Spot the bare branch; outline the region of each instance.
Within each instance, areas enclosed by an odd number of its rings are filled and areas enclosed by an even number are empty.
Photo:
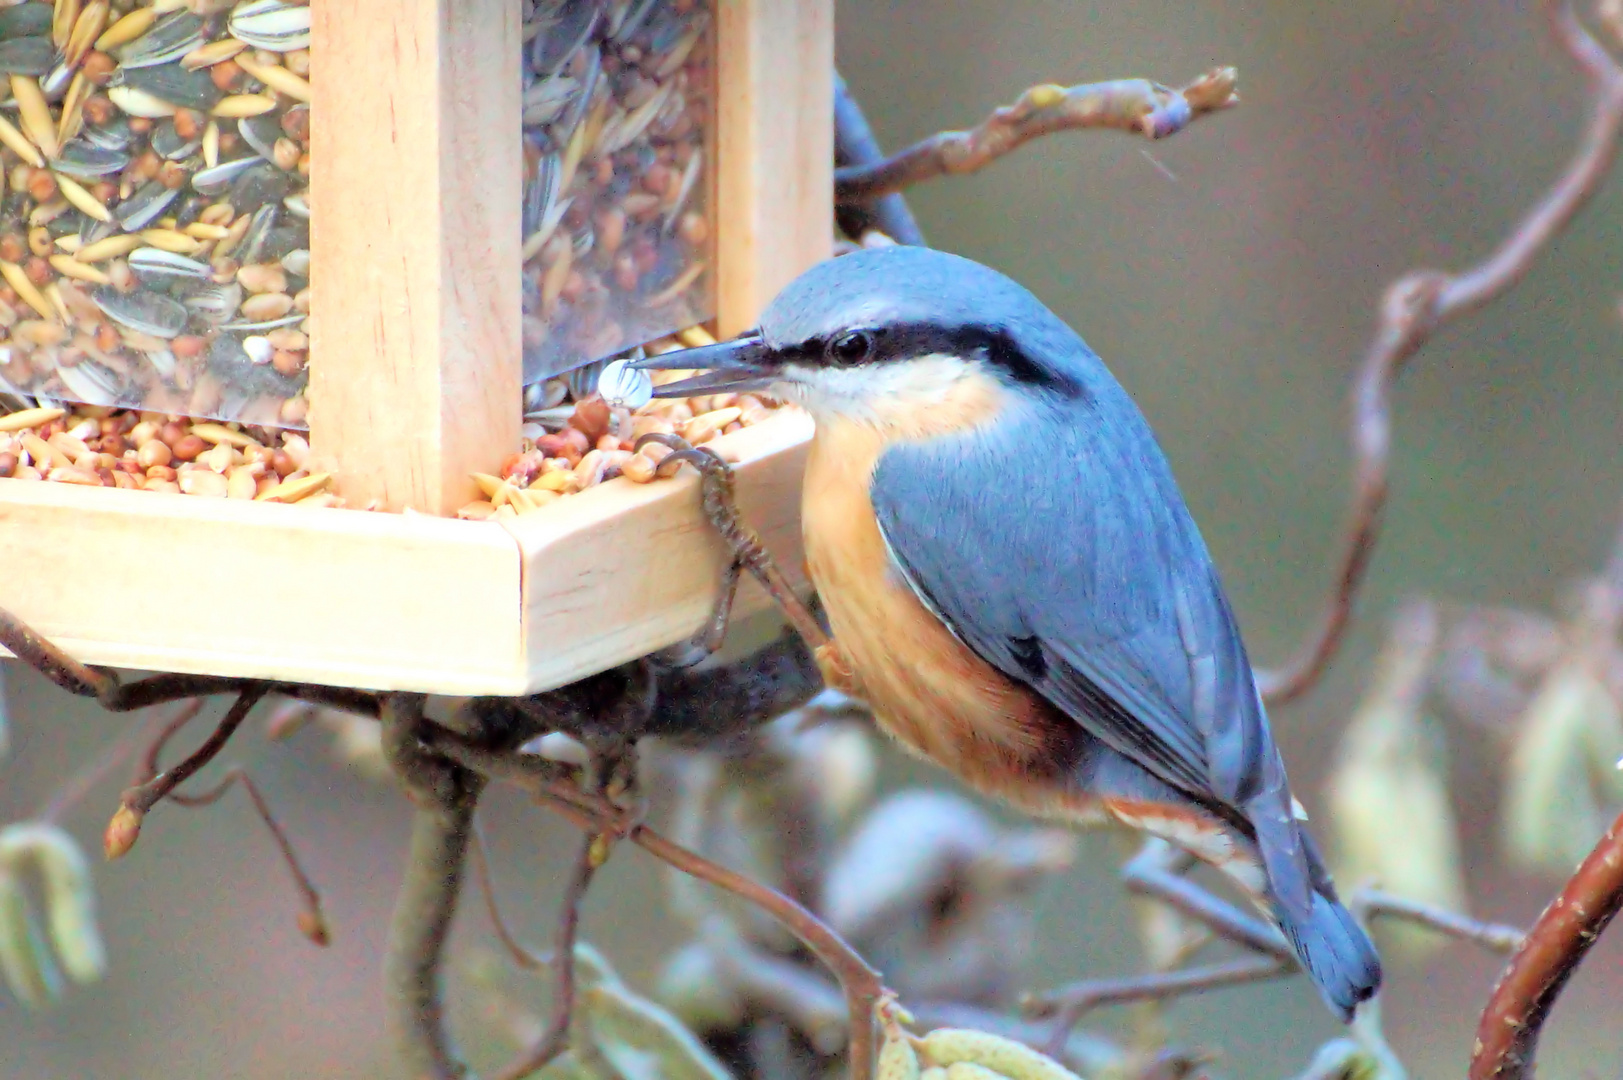
[[[837,224],[846,235],[858,241],[871,230],[876,230],[905,245],[926,246],[922,233],[901,192],[893,192],[867,202],[837,203],[835,209]],[[834,82],[835,165],[842,168],[872,166],[884,160],[884,154],[860,106],[850,91],[843,77],[836,72]]]
[[[1499,298],[1527,275],[1540,253],[1598,191],[1614,159],[1623,122],[1623,69],[1585,30],[1563,0],[1545,0],[1554,38],[1590,81],[1592,113],[1579,148],[1567,168],[1494,253],[1476,266],[1456,274],[1430,270],[1413,271],[1390,285],[1383,300],[1377,330],[1353,387],[1352,441],[1356,458],[1353,507],[1331,596],[1318,625],[1297,653],[1279,669],[1257,672],[1259,688],[1272,705],[1298,699],[1316,684],[1341,645],[1379,533],[1389,490],[1392,387],[1408,362],[1441,327]]]
[[[82,665],[6,610],[0,609],[0,644],[23,662],[60,687],[78,696],[100,697],[111,688],[116,689],[118,680],[109,673]]]
[[[391,925],[385,968],[391,1019],[410,1075],[417,1080],[459,1080],[469,1074],[452,1047],[445,1028],[441,986],[443,955],[461,888],[462,874],[477,803],[484,782],[479,776],[451,762],[424,752],[418,738],[424,722],[422,696],[396,693],[384,698],[382,714],[384,753],[415,806],[410,850]]]
[[[1141,856],[1130,861],[1122,870],[1122,878],[1129,891],[1156,899],[1205,925],[1220,937],[1249,950],[1288,963],[1294,963],[1294,952],[1275,928],[1251,916],[1176,873],[1151,864]]]
[[[108,743],[97,757],[68,778],[51,796],[33,819],[44,822],[59,823],[63,817],[80,804],[84,797],[130,757],[137,748],[145,744],[158,725],[160,717],[153,716],[140,723],[133,724]],[[201,702],[194,701],[183,707],[188,721],[200,708]]]
[[[519,942],[500,910],[483,833],[475,820],[469,846],[470,861],[485,901],[486,912],[498,940],[513,962],[522,969],[532,971],[546,967],[546,960]]]
[[[181,806],[194,808],[212,805],[235,785],[240,785],[247,794],[256,813],[271,835],[300,895],[301,906],[297,919],[300,932],[314,944],[324,947],[330,943],[330,928],[324,913],[319,892],[299,859],[285,830],[275,816],[259,788],[241,767],[232,767],[215,787],[197,795],[170,794],[169,801]]]
[[[1237,105],[1235,68],[1215,68],[1183,87],[1176,90],[1144,79],[1127,79],[1065,87],[1049,84],[1031,87],[1012,105],[998,108],[974,130],[940,132],[879,162],[835,169],[836,205],[862,204],[943,175],[975,172],[1039,136],[1067,130],[1112,128],[1159,139],[1177,133],[1197,117]]]
[[[872,1080],[875,1053],[874,1006],[886,992],[880,974],[832,929],[796,901],[713,862],[664,838],[646,826],[637,826],[627,839],[676,869],[721,888],[773,916],[837,977],[846,999],[850,1025],[848,1055],[850,1080]]]
[[[1623,819],[1620,815],[1527,934],[1494,989],[1480,1020],[1468,1074],[1469,1080],[1522,1080],[1532,1077],[1538,1038],[1558,995],[1623,904]]]
[[[573,872],[560,903],[558,921],[553,943],[554,989],[551,1018],[547,1028],[535,1043],[497,1073],[495,1080],[520,1080],[542,1069],[568,1049],[576,995],[575,952],[581,908],[594,876],[608,849],[600,834],[588,834],[584,839]]]
[[[1397,918],[1476,945],[1493,952],[1510,953],[1519,947],[1524,939],[1524,932],[1513,926],[1479,921],[1431,904],[1374,889],[1360,889],[1348,899],[1348,908],[1365,921],[1378,917]]]
[[[1293,973],[1294,966],[1272,956],[1250,956],[1232,961],[1205,966],[1110,979],[1085,980],[1030,998],[1025,1011],[1034,1018],[1059,1017],[1056,1039],[1062,1046],[1065,1037],[1087,1012],[1106,1005],[1180,997],[1208,990],[1270,979]]]
[[[143,771],[150,778],[127,789],[121,795],[120,808],[113,816],[104,832],[104,850],[109,859],[119,858],[128,852],[138,839],[145,815],[177,787],[213,760],[224,747],[265,693],[263,685],[252,685],[240,694],[208,738],[191,754],[171,769],[154,774],[159,755],[170,737],[196,715],[197,709],[182,710],[164,729],[145,755]]]

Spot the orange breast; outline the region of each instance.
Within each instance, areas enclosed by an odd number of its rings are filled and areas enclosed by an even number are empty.
[[[1028,805],[1040,793],[1031,788],[1042,774],[1050,774],[1076,729],[1038,697],[1001,674],[959,642],[920,601],[891,562],[867,493],[878,455],[900,436],[877,425],[820,418],[805,477],[803,527],[809,571],[827,612],[839,655],[855,676],[856,691],[869,703],[883,727],[907,748],[946,767],[977,788]]]

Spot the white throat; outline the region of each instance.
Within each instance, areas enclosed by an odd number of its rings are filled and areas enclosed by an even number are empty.
[[[926,409],[946,404],[970,384],[986,378],[981,363],[952,354],[933,354],[909,360],[864,364],[842,368],[788,365],[782,379],[771,386],[771,394],[803,406],[816,419],[841,419],[875,425],[885,425],[898,410]]]

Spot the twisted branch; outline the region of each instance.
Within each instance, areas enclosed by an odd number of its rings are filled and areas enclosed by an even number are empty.
[[[1623,904],[1623,819],[1620,815],[1528,933],[1495,986],[1480,1020],[1468,1074],[1469,1080],[1525,1080],[1533,1076],[1537,1041],[1558,995]]]
[[[1474,267],[1455,274],[1421,269],[1400,277],[1388,289],[1381,306],[1378,327],[1353,386],[1351,437],[1355,455],[1353,507],[1332,592],[1318,625],[1297,653],[1278,669],[1257,672],[1258,688],[1272,705],[1299,699],[1319,681],[1343,640],[1380,531],[1389,489],[1392,388],[1407,364],[1441,327],[1498,299],[1525,277],[1540,254],[1599,190],[1615,158],[1623,119],[1623,67],[1585,30],[1564,0],[1546,0],[1545,7],[1554,39],[1588,79],[1593,109],[1579,148],[1563,174],[1490,256]]]
[[[422,695],[396,693],[384,697],[382,713],[384,755],[414,805],[410,851],[391,924],[385,966],[391,1022],[413,1080],[461,1080],[469,1074],[446,1035],[441,988],[443,956],[460,891],[463,868],[483,780],[471,771],[424,751],[419,740],[425,723]]]
[[[589,834],[585,837],[560,905],[553,945],[554,989],[551,1018],[546,1029],[534,1044],[498,1073],[495,1080],[521,1080],[545,1067],[568,1049],[576,997],[575,950],[582,905],[601,861],[598,852],[601,843],[599,834]]]
[[[898,191],[868,201],[842,204],[836,199],[835,213],[837,225],[849,238],[859,241],[869,230],[877,230],[903,245],[925,246],[923,235],[903,195]],[[883,161],[885,156],[861,108],[842,77],[836,71],[834,109],[835,166],[839,168],[870,167]]]
[[[1013,105],[999,107],[974,130],[941,132],[872,164],[855,164],[835,169],[835,202],[840,206],[864,204],[939,176],[976,172],[1035,138],[1066,130],[1112,128],[1157,139],[1177,133],[1198,117],[1237,105],[1235,68],[1215,68],[1179,89],[1142,79],[1126,79],[1064,87],[1048,83],[1027,89]]]

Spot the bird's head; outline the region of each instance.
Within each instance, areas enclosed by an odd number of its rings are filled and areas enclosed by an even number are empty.
[[[715,392],[760,390],[807,408],[815,417],[874,421],[897,410],[938,406],[960,394],[1006,388],[1064,394],[1081,393],[1087,347],[1033,295],[1005,276],[970,260],[927,248],[900,246],[862,251],[819,263],[787,286],[764,311],[757,329],[720,344],[662,354],[632,364],[646,369],[705,369],[700,375],[656,388],[655,397],[681,397]]]

